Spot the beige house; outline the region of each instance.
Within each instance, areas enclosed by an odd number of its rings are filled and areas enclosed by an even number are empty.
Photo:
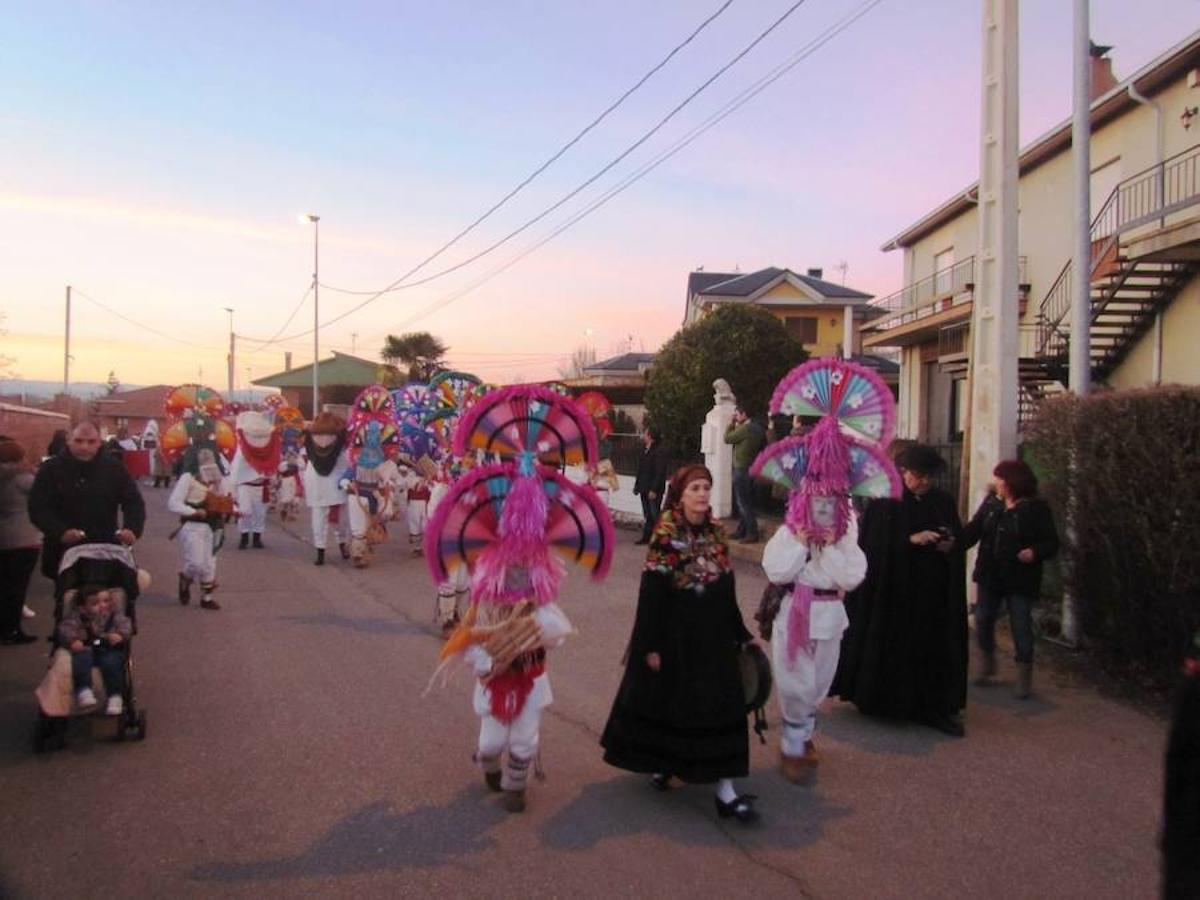
[[[1091,124],[1092,259],[1090,276],[1092,304],[1091,359],[1095,382],[1119,389],[1165,382],[1200,383],[1200,356],[1193,348],[1200,335],[1200,35],[1198,31],[1126,80],[1118,82],[1101,47],[1093,53]],[[965,188],[885,243],[882,250],[903,252],[904,287],[874,304],[883,313],[860,328],[864,352],[898,348],[901,355],[898,436],[944,444],[959,437],[966,412],[965,388],[978,237],[977,184]],[[1024,417],[1042,395],[1062,389],[1067,376],[1072,240],[1072,189],[1071,124],[1069,119],[1023,148],[1019,156],[1020,334],[1021,409]]]
[[[812,357],[851,356],[861,352],[858,328],[872,311],[869,305],[872,295],[823,280],[821,269],[808,269],[804,276],[791,270],[771,267],[750,274],[696,271],[689,274],[684,326],[697,321],[717,306],[730,303],[751,304],[763,307],[780,319],[791,333],[801,342]]]

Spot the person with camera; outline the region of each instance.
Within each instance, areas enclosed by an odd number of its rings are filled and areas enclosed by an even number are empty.
[[[953,497],[933,482],[946,463],[932,447],[912,443],[894,458],[905,488],[900,499],[877,499],[869,505],[860,524],[861,544],[868,559],[868,575],[860,587],[845,598],[850,625],[845,634],[833,694],[856,704],[864,714],[916,720],[954,737],[966,734],[961,712],[966,704],[968,654],[964,559],[961,550],[961,524]]]
[[[733,472],[732,487],[740,523],[732,536],[743,543],[752,544],[760,540],[758,524],[754,509],[754,484],[750,474],[750,467],[766,443],[766,433],[762,425],[750,418],[744,409],[738,406],[724,436],[725,443],[733,446]]]
[[[978,544],[979,550],[972,576],[978,591],[975,613],[976,636],[983,663],[976,685],[991,685],[997,672],[994,629],[999,614],[1007,605],[1017,668],[1016,698],[1025,699],[1031,696],[1034,643],[1032,608],[1040,593],[1042,563],[1056,555],[1060,546],[1053,515],[1048,504],[1037,496],[1037,480],[1029,466],[1018,460],[1004,460],[993,469],[993,489],[963,531],[963,550]]]

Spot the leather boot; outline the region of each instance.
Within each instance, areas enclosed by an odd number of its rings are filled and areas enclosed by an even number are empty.
[[[251,534],[243,532],[240,536],[238,548],[240,550],[244,550],[249,547],[250,535]]]
[[[981,666],[979,674],[974,683],[978,686],[989,686],[993,684],[997,669],[995,653],[993,648],[991,651],[981,650]]]
[[[259,549],[263,549],[264,546],[261,533],[254,533],[252,543],[253,548]]]
[[[1017,682],[1015,690],[1015,697],[1018,699],[1029,699],[1032,694],[1032,662],[1017,662]]]
[[[814,744],[811,740],[806,742],[803,756],[791,756],[781,753],[780,771],[784,778],[792,783],[800,785],[807,785],[811,784],[816,775],[820,759]]]
[[[180,573],[178,577],[178,596],[179,602],[183,605],[187,605],[191,600],[190,592],[192,579]]]
[[[319,547],[316,551],[316,557],[314,561],[314,565],[319,566],[323,566],[325,563],[325,549]]]

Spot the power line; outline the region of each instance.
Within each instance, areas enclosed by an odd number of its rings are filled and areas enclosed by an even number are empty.
[[[475,282],[435,302],[401,322],[397,327],[403,328],[456,301],[513,266],[595,211],[676,154],[752,99],[813,53],[856,22],[884,0],[868,0],[853,11],[840,19],[786,60],[743,91],[664,151],[566,220],[546,236]]]
[[[265,341],[259,342],[255,339],[243,336],[243,338],[259,344],[258,346],[243,352],[256,352],[274,342],[290,323],[303,305],[313,290],[313,285],[310,284],[284,323],[271,338]]]
[[[398,284],[415,274],[473,230],[498,210],[597,126],[682,50],[692,42],[703,30],[732,4],[733,0],[726,1],[697,27],[687,38],[677,45],[660,61],[594,119],[544,162],[485,212],[393,283]],[[351,295],[372,295],[378,292],[349,290],[321,284],[328,289]]]
[[[170,341],[213,352],[220,352],[221,348],[201,345],[160,331],[121,313],[110,306],[90,296],[76,287],[72,287],[72,296],[79,296],[115,316],[137,327]]]
[[[589,178],[548,207],[489,246],[456,264],[417,281],[401,284],[407,276],[402,276],[350,309],[321,324],[321,327],[328,327],[355,313],[387,293],[421,286],[467,266],[495,250],[549,215],[588,187],[639,148],[716,80],[738,62],[796,11],[807,0],[796,0],[787,10],[732,58],[682,100],[653,126],[617,156]],[[289,339],[298,338],[312,333],[313,328],[290,336]]]

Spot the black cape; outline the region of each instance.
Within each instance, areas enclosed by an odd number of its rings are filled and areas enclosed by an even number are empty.
[[[623,678],[601,740],[606,763],[634,772],[671,774],[687,782],[700,783],[747,775],[749,754],[746,707],[738,661],[740,646],[753,638],[744,625],[737,603],[732,572],[723,574],[702,593],[674,589],[669,575],[649,571],[642,575],[637,612]],[[645,656],[658,651],[663,662],[657,674],[646,667]]]
[[[856,704],[862,713],[911,719],[953,715],[966,706],[968,652],[964,556],[960,549],[962,528],[953,497],[935,487],[919,498],[906,490],[901,500],[877,500],[868,507],[860,525],[860,544],[869,560],[866,580],[844,600],[850,624],[843,637],[839,664],[831,694]],[[909,543],[911,533],[946,527],[958,545],[948,554]]]

